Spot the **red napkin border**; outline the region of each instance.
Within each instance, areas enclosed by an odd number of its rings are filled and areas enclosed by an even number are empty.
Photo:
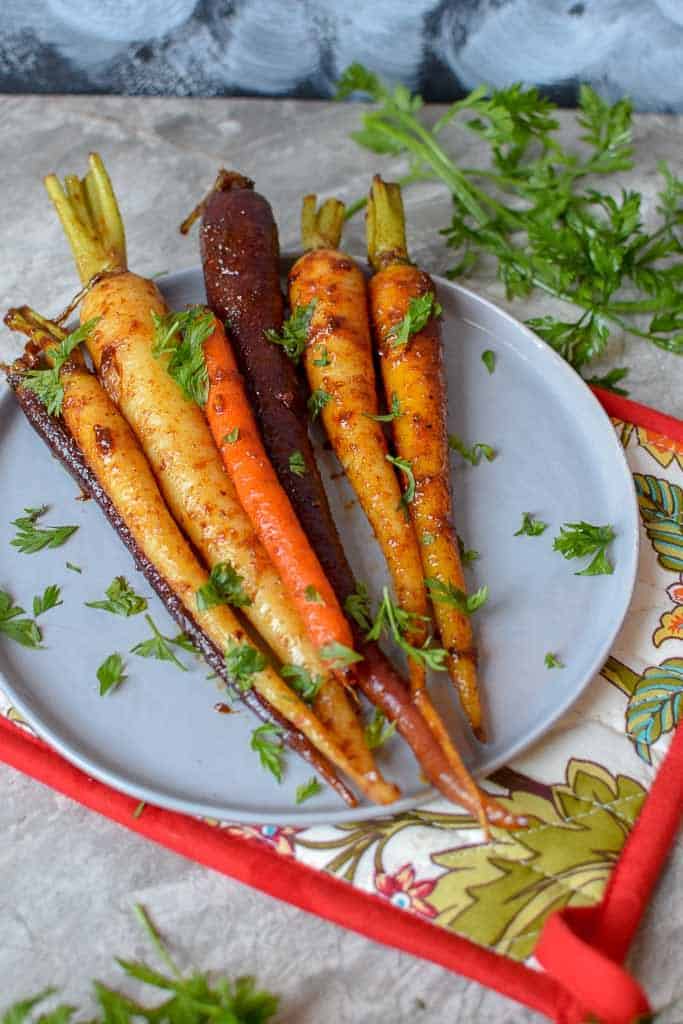
[[[630,1024],[650,1009],[645,993],[622,964],[683,817],[683,729],[678,729],[599,904],[586,908],[566,908],[549,916],[534,951],[544,973],[509,959],[398,908],[378,896],[361,891],[327,873],[286,858],[259,841],[238,836],[191,817],[148,805],[140,817],[133,816],[137,801],[89,777],[34,736],[0,716],[0,760],[70,798],[177,853],[378,942],[408,952],[484,984],[562,1024],[579,1024],[593,1014],[604,1024]],[[683,421],[595,387],[594,392],[609,415],[683,443]]]

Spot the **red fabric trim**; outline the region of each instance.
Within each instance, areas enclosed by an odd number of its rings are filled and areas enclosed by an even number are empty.
[[[548,917],[535,949],[535,956],[545,969],[573,994],[560,1008],[558,1019],[565,1024],[580,1024],[591,1011],[604,1024],[630,1024],[640,1014],[648,1011],[647,1001],[641,988],[619,965],[624,958],[649,900],[683,816],[683,728],[679,728],[612,874],[601,903],[590,908],[567,908]]]
[[[673,440],[683,442],[683,420],[665,414],[651,408],[598,387],[593,387],[592,390],[610,417],[616,418],[658,433]]]
[[[647,1001],[639,986],[620,965],[647,903],[683,814],[683,729],[679,729],[611,877],[603,901],[593,908],[568,908],[549,917],[535,951],[547,974],[542,974],[474,944],[333,877],[284,857],[257,841],[251,841],[174,812],[148,806],[139,818],[132,817],[137,801],[88,777],[42,742],[0,716],[0,758],[8,764],[120,824],[183,855],[285,901],[378,941],[431,961],[488,986],[564,1024],[578,1024],[592,1011],[606,1024],[630,1024],[636,1014],[647,1011]],[[683,442],[683,422],[597,388],[593,389],[609,415]]]
[[[148,805],[139,818],[132,817],[138,801],[86,776],[45,744],[0,716],[0,756],[7,764],[130,829],[182,855],[280,899],[389,946],[395,947],[471,978],[553,1018],[563,993],[555,980],[481,947],[401,910],[380,897],[362,892],[333,876],[301,864],[278,853],[257,840],[245,839],[187,816]]]

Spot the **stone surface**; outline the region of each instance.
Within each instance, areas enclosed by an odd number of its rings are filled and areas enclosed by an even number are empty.
[[[183,966],[213,967],[234,974],[250,972],[284,997],[280,1021],[302,1024],[324,1021],[372,1024],[388,1021],[435,1024],[446,1019],[510,1023],[540,1021],[539,1016],[445,970],[375,944],[204,869],[122,829],[0,765],[0,976],[2,1005],[51,983],[62,987],[65,998],[87,1008],[89,978],[97,977],[114,984],[121,980],[112,955],[141,956],[148,953],[131,911],[135,901],[145,903]],[[78,287],[66,245],[39,182],[47,169],[63,173],[83,169],[87,152],[97,148],[104,156],[118,192],[127,226],[131,265],[144,274],[180,269],[197,263],[196,239],[181,240],[175,228],[211,181],[219,165],[234,166],[253,177],[272,202],[281,227],[283,248],[296,247],[300,197],[306,190],[353,199],[366,190],[370,173],[379,167],[390,177],[401,165],[359,150],[347,139],[359,116],[358,108],[293,101],[5,97],[0,100],[0,133],[3,139],[3,272],[0,284],[0,307],[27,301],[48,314],[63,307]],[[680,968],[683,848],[680,838],[632,952],[631,966],[659,1007],[681,992]],[[616,339],[604,366],[631,365],[631,397],[683,416],[683,361],[630,338]],[[407,196],[411,248],[415,258],[436,273],[448,267],[449,255],[436,232],[448,222],[449,202],[440,184],[415,186]],[[638,171],[618,182],[642,190],[652,213],[656,160],[666,158],[680,167],[683,120],[644,115],[636,119]],[[506,306],[496,281],[482,274],[470,286]],[[517,317],[541,314],[551,307],[538,299],[508,306]],[[459,134],[450,141],[467,164],[477,158],[477,146]],[[362,220],[350,223],[346,240],[351,251],[362,252]],[[19,347],[4,329],[0,338],[0,358],[9,358]]]

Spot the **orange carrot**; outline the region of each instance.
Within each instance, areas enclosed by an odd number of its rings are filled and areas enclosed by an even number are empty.
[[[320,650],[321,656],[335,667],[344,670],[354,661],[362,659],[353,652],[352,632],[335,595],[266,454],[255,419],[248,402],[243,382],[223,327],[219,320],[214,317],[213,332],[204,340],[204,357],[208,374],[208,396],[205,409],[210,428],[242,505],[278,571],[313,642]]]

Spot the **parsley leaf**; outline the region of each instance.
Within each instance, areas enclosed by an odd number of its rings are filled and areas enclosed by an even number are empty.
[[[50,609],[63,604],[61,597],[61,588],[57,585],[52,584],[47,586],[42,596],[35,596],[33,599],[33,614],[36,617]]]
[[[183,671],[187,671],[187,667],[179,660],[172,650],[170,645],[177,644],[177,638],[173,639],[163,636],[160,632],[149,614],[145,614],[145,618],[153,633],[152,638],[137,644],[131,649],[131,653],[135,654],[141,657],[171,662]]]
[[[316,308],[316,300],[314,299],[305,306],[296,306],[289,318],[284,321],[281,333],[272,329],[265,330],[265,336],[272,343],[282,346],[286,354],[295,365],[299,363],[306,346],[309,327]]]
[[[319,358],[313,359],[313,365],[319,367],[324,368],[331,365],[331,359],[327,347],[323,345],[320,351],[321,353]]]
[[[363,413],[366,417],[377,422],[391,422],[399,417],[402,413],[399,398],[396,392],[392,392],[391,411],[385,414],[374,415],[367,413]]]
[[[397,726],[396,721],[388,723],[384,714],[380,709],[375,708],[372,719],[366,725],[364,729],[364,736],[366,744],[369,750],[374,750],[385,744],[390,737],[395,733]]]
[[[124,666],[122,656],[118,653],[113,653],[104,660],[97,670],[97,678],[100,684],[99,691],[100,696],[104,696],[109,692],[117,688],[123,681],[125,677]]]
[[[273,723],[266,723],[253,730],[251,740],[251,749],[258,753],[261,765],[267,770],[271,772],[278,782],[282,782],[283,772],[284,749],[281,739],[282,733],[279,727]]]
[[[606,555],[606,548],[615,537],[614,529],[609,525],[596,526],[582,521],[577,523],[567,523],[562,526],[560,534],[554,540],[553,549],[559,552],[567,559],[580,558],[593,554],[594,557],[585,569],[575,574],[588,576],[613,573],[613,567]]]
[[[203,348],[204,343],[213,332],[215,320],[211,312],[200,306],[193,306],[181,312],[172,312],[164,316],[151,312],[155,330],[152,352],[157,359],[166,354],[171,354],[166,367],[168,373],[177,383],[186,399],[191,400],[203,407],[207,401],[209,383]]]
[[[138,595],[123,576],[119,576],[114,579],[105,592],[107,600],[85,602],[87,607],[104,610],[110,613],[126,617],[132,617],[146,610],[148,606],[147,600],[143,597]]]
[[[405,634],[411,630],[419,619],[423,618],[428,622],[428,617],[422,617],[407,611],[395,604],[391,598],[387,586],[382,589],[382,599],[374,623],[366,635],[368,640],[379,640],[384,629],[388,628],[391,636],[397,644],[408,656],[430,668],[439,671],[444,668],[447,652],[443,649],[431,647],[429,637],[421,648],[413,645],[406,639]]]
[[[368,587],[364,582],[357,582],[355,590],[347,596],[344,602],[344,610],[357,624],[361,629],[365,631],[369,630],[371,626],[370,615],[370,603]]]
[[[558,657],[557,655],[551,652],[545,653],[544,661],[545,667],[549,669],[556,668],[564,668],[564,665]]]
[[[324,681],[323,677],[320,675],[311,676],[310,672],[305,668],[291,664],[283,664],[280,669],[280,674],[290,685],[305,703],[311,704],[315,699]]]
[[[442,307],[437,301],[433,292],[428,292],[423,295],[410,299],[408,310],[402,320],[391,328],[386,335],[386,340],[389,340],[394,348],[406,345],[411,337],[423,329],[432,316],[437,317],[442,314]]]
[[[425,582],[429,590],[430,597],[435,601],[453,606],[460,612],[467,615],[472,614],[484,605],[488,599],[488,586],[484,585],[472,594],[467,594],[451,583],[445,583],[435,578],[426,578]]]
[[[332,400],[332,395],[321,389],[314,389],[309,398],[307,404],[308,411],[312,421],[314,421],[325,407]]]
[[[489,373],[491,374],[495,371],[496,356],[493,350],[485,350],[482,354],[481,358]]]
[[[14,604],[10,594],[0,588],[0,633],[4,634],[23,646],[33,649],[40,649],[42,637],[40,628],[34,620],[18,617],[25,614],[23,608]]]
[[[462,562],[466,564],[470,564],[480,558],[480,552],[475,549],[467,549],[460,535],[458,533],[457,539],[459,554]]]
[[[539,536],[548,528],[548,524],[540,520],[534,518],[532,513],[524,512],[522,518],[522,523],[520,527],[514,534],[514,536],[520,536],[525,535],[531,537]]]
[[[351,134],[357,143],[373,151],[408,157],[409,170],[403,182],[439,178],[452,196],[453,214],[450,226],[442,232],[458,260],[448,275],[454,277],[471,272],[481,256],[492,257],[509,298],[524,298],[536,289],[579,308],[577,319],[564,321],[549,315],[529,322],[577,370],[604,352],[611,329],[625,330],[671,352],[683,353],[683,292],[680,287],[681,225],[683,214],[683,183],[664,163],[659,166],[663,181],[657,209],[661,219],[647,232],[641,222],[641,195],[624,191],[619,198],[595,188],[596,176],[632,168],[631,103],[624,99],[610,106],[588,86],[581,87],[579,119],[583,149],[561,144],[555,106],[532,88],[517,83],[497,91],[479,87],[453,104],[430,128],[422,122],[422,100],[401,85],[392,89],[360,65],[352,65],[339,79],[337,96],[345,97],[356,91],[367,93],[377,106],[362,114],[363,129]],[[489,154],[479,167],[463,167],[449,155],[439,136],[452,121],[477,135],[489,145]],[[653,319],[643,330],[640,315],[649,313]],[[354,212],[365,203],[351,204]]]
[[[212,607],[223,604],[239,607],[246,607],[253,603],[252,599],[245,591],[243,587],[244,577],[237,573],[233,565],[229,562],[219,562],[212,569],[207,583],[200,587],[196,594],[197,610],[202,612]]]
[[[318,794],[323,790],[318,779],[314,776],[306,782],[297,787],[296,791],[295,800],[296,804],[298,805]]]
[[[82,574],[82,568],[68,561],[64,564],[66,568],[78,574]]]
[[[183,650],[194,655],[199,656],[200,652],[198,648],[185,632],[180,632],[174,637],[169,639],[170,643],[181,648]]]
[[[450,449],[457,452],[467,461],[474,466],[479,465],[483,456],[488,462],[493,461],[498,453],[489,445],[482,443],[476,443],[469,447],[455,434],[448,434],[448,445]]]
[[[325,604],[324,600],[322,596],[312,584],[305,587],[305,598],[308,603]]]
[[[78,530],[78,526],[61,526],[40,528],[36,526],[37,521],[47,512],[49,506],[45,505],[37,508],[26,508],[24,516],[12,521],[12,525],[17,526],[17,535],[10,541],[11,545],[18,548],[21,553],[35,553],[46,548],[56,548],[64,544],[69,537]]]
[[[88,321],[61,341],[58,347],[46,349],[46,354],[55,362],[50,368],[41,370],[31,370],[24,374],[22,381],[23,386],[35,393],[46,408],[47,413],[53,417],[61,414],[64,397],[64,392],[60,377],[61,369],[72,353],[88,336],[95,325],[99,321],[99,317]]]
[[[622,367],[613,369],[603,376],[593,376],[588,378],[584,378],[588,384],[600,387],[615,394],[628,397],[629,391],[618,386],[620,381],[627,377],[630,369]]]
[[[352,649],[338,642],[333,642],[320,648],[319,652],[321,657],[325,660],[330,662],[333,668],[343,668],[363,660],[363,656],[359,654]]]
[[[399,507],[404,507],[407,511],[407,506],[414,500],[416,487],[416,483],[411,462],[403,458],[386,454],[385,459],[404,473],[407,479],[407,484],[406,488],[403,492]]]
[[[229,432],[225,434],[222,440],[222,444],[234,444],[238,440],[239,436],[239,427],[234,427]]]
[[[290,455],[288,461],[289,469],[291,473],[299,477],[303,477],[306,473],[307,469],[303,454],[300,450],[295,450]]]
[[[241,643],[233,641],[227,650],[225,656],[225,666],[234,685],[244,693],[253,687],[252,675],[264,670],[268,663],[265,655],[247,642]]]
[[[430,546],[434,543],[436,539],[435,535],[428,531],[424,531],[421,535],[420,539],[420,543],[424,546]]]

